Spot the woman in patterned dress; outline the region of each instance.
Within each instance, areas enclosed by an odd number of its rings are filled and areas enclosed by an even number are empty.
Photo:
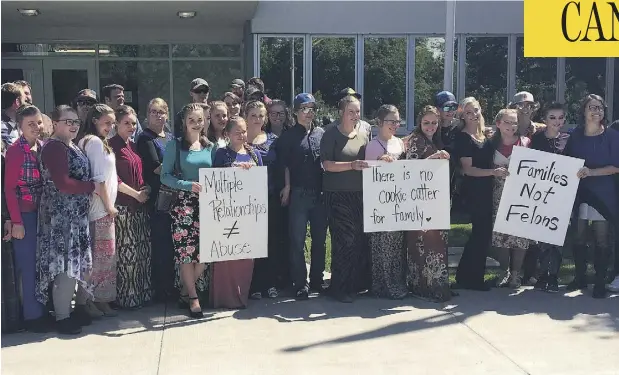
[[[529,138],[518,135],[518,112],[514,109],[502,109],[497,115],[495,119],[497,130],[492,138],[491,143],[494,149],[494,167],[508,169],[511,154],[514,146],[528,147],[530,142]],[[519,288],[522,284],[521,270],[527,250],[530,244],[530,240],[515,236],[494,232],[493,231],[491,244],[503,253],[505,259],[509,259],[509,266],[505,276],[498,284],[499,287],[506,287]],[[501,198],[506,176],[495,176],[493,187],[493,222],[494,222]]]
[[[409,274],[411,279],[410,286],[412,294],[419,297],[437,302],[443,302],[451,299],[451,292],[449,287],[447,241],[447,231],[441,230],[430,230],[426,231],[410,231],[406,232]],[[438,109],[432,106],[427,106],[418,114],[417,125],[407,140],[406,160],[421,159],[449,159],[450,155],[442,149],[441,135],[438,129],[440,115]]]
[[[172,224],[172,233],[176,262],[179,266],[184,289],[189,294],[180,296],[186,298],[189,305],[189,313],[192,318],[201,318],[203,314],[196,286],[197,281],[201,278],[207,265],[199,262],[199,237],[200,231],[198,194],[203,189],[198,181],[200,168],[210,168],[212,164],[212,155],[217,146],[207,139],[205,125],[205,112],[202,105],[198,103],[185,105],[181,111],[182,123],[182,137],[167,144],[165,151],[161,177],[161,183],[171,188],[179,190],[178,197],[171,210]],[[179,159],[180,171],[174,172],[177,156]]]
[[[116,159],[116,169],[120,180],[119,193],[115,202],[118,215],[115,220],[117,263],[117,302],[120,307],[131,308],[138,308],[149,301],[152,297],[151,282],[151,260],[150,229],[148,223],[148,215],[143,204],[149,199],[149,192],[144,183],[142,172],[142,162],[136,151],[136,145],[130,140],[136,130],[137,116],[133,108],[122,104],[115,111],[115,116],[117,121],[116,134],[109,142],[114,152]]]
[[[381,232],[369,233],[369,242],[371,253],[372,279],[372,292],[375,296],[396,299],[403,299],[408,293],[406,274],[406,258],[404,233],[399,231]],[[377,112],[378,135],[368,143],[365,156],[366,160],[380,160],[390,162],[400,159],[403,155],[405,150],[403,141],[395,135],[400,123],[400,116],[396,107],[392,105],[382,105]]]
[[[54,132],[43,146],[41,152],[41,171],[43,186],[38,217],[38,240],[36,273],[37,281],[36,297],[42,304],[47,304],[49,287],[53,283],[52,296],[58,333],[69,334],[81,333],[81,326],[90,324],[89,314],[76,314],[74,318],[70,317],[71,303],[77,279],[81,285],[86,285],[87,278],[92,269],[92,257],[88,215],[91,193],[101,194],[101,184],[90,182],[90,165],[86,156],[72,141],[77,135],[80,125],[77,113],[70,106],[58,106],[52,113],[52,117]]]

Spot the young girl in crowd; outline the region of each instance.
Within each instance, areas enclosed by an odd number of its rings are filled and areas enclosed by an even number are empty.
[[[495,149],[493,160],[494,167],[508,169],[511,156],[514,146],[529,147],[530,139],[519,135],[518,130],[518,112],[514,109],[502,109],[498,113],[495,119],[497,130],[491,140],[492,147]],[[509,286],[513,288],[519,288],[522,284],[522,279],[521,270],[525,255],[530,243],[528,239],[500,233],[493,232],[492,240],[491,244],[500,252],[501,258],[506,263],[508,270],[505,276],[499,283],[499,287]],[[504,176],[495,176],[493,184],[493,223],[495,218],[500,202],[507,174]]]
[[[160,188],[161,182],[160,178],[163,161],[163,155],[167,143],[172,140],[172,135],[165,129],[169,113],[168,104],[161,98],[155,98],[148,103],[148,116],[147,127],[139,136],[137,142],[137,151],[142,163],[142,170],[144,183],[149,186],[150,190],[149,198],[145,207],[148,212],[149,217],[151,253],[151,285],[156,301],[164,302],[176,297],[178,293],[174,289],[174,253],[171,232],[170,234],[171,222],[169,212],[156,210],[156,203]]]
[[[445,302],[451,298],[451,292],[449,288],[447,243],[448,231],[432,230],[426,231],[406,231],[406,236],[409,272],[411,276],[411,290],[414,295],[437,302]],[[443,150],[441,134],[438,129],[440,116],[438,109],[432,106],[425,106],[418,116],[416,126],[408,140],[408,148],[406,152],[406,159],[450,159],[449,153]]]
[[[204,109],[199,103],[185,105],[181,111],[183,121],[182,138],[168,143],[165,150],[161,179],[162,183],[171,188],[179,190],[178,197],[171,210],[172,224],[172,233],[174,245],[176,263],[180,264],[180,272],[183,284],[183,290],[187,290],[188,295],[181,295],[181,298],[188,298],[190,316],[194,318],[201,318],[203,314],[196,288],[196,283],[205,270],[205,264],[199,262],[200,229],[199,216],[199,201],[198,194],[203,190],[199,180],[199,168],[211,168],[213,153],[216,147],[206,136]],[[175,165],[178,159],[180,170],[175,173]]]
[[[559,103],[553,103],[545,109],[544,114],[545,131],[541,131],[533,134],[530,147],[533,149],[556,154],[563,154],[570,134],[561,132],[561,129],[565,122],[566,113],[563,104]],[[539,260],[540,264],[540,271],[535,285],[535,289],[554,293],[558,292],[558,274],[562,260],[562,248],[558,246],[540,242],[538,245],[541,251]]]
[[[150,193],[144,183],[142,172],[142,162],[131,139],[136,130],[137,114],[130,106],[122,105],[115,110],[116,124],[116,135],[108,141],[115,155],[116,163],[116,170],[120,181],[118,194],[115,202],[118,215],[115,220],[116,250],[118,255],[117,268],[117,301],[120,307],[134,308],[139,307],[151,300],[151,259],[150,232],[147,213],[143,205],[148,199]]]
[[[398,231],[391,232],[377,232],[368,234],[371,253],[372,279],[372,292],[375,296],[396,299],[402,299],[408,294],[406,265],[404,232]],[[382,105],[377,112],[378,136],[368,143],[365,155],[366,160],[379,160],[390,162],[400,159],[405,151],[403,141],[394,135],[400,125],[400,116],[396,107],[392,105]]]
[[[576,222],[576,244],[574,248],[575,278],[568,286],[567,290],[585,289],[587,285],[586,275],[587,261],[587,234],[591,225],[595,243],[594,258],[595,277],[593,293],[593,298],[606,298],[605,280],[610,256],[609,230],[616,226],[619,214],[619,188],[616,176],[619,172],[619,132],[607,127],[605,120],[606,104],[601,96],[591,94],[584,98],[581,111],[581,123],[571,134],[565,150],[566,155],[586,160],[585,165],[578,173],[578,177],[582,179],[579,185],[575,204]]]
[[[484,291],[490,290],[490,285],[484,281],[486,257],[488,252],[492,235],[493,222],[492,217],[492,176],[506,176],[507,170],[501,167],[494,169],[492,161],[494,152],[486,137],[486,131],[484,119],[479,102],[473,96],[461,100],[461,131],[456,134],[455,149],[461,164],[461,169],[464,176],[462,183],[462,194],[465,199],[467,210],[470,216],[472,226],[472,230],[464,249],[456,274],[456,288],[460,288]]]
[[[38,210],[41,192],[42,183],[39,165],[39,156],[41,145],[39,136],[43,128],[43,121],[41,113],[37,107],[30,105],[25,105],[18,109],[16,115],[16,123],[22,135],[9,147],[6,153],[6,169],[4,179],[6,202],[12,224],[11,231],[13,243],[16,279],[21,281],[22,309],[25,329],[36,332],[46,332],[48,328],[45,306],[38,302],[35,295]]]
[[[52,283],[52,296],[58,332],[65,334],[77,334],[81,332],[81,326],[90,324],[90,316],[83,306],[76,306],[75,319],[70,318],[72,297],[75,291],[76,280],[80,281],[81,288],[85,285],[93,264],[89,226],[89,213],[91,194],[102,195],[106,192],[101,183],[91,182],[91,168],[87,157],[72,141],[77,136],[81,123],[75,110],[68,106],[59,106],[52,111],[53,134],[43,146],[41,152],[41,173],[43,184],[41,199],[38,214],[38,242],[36,271],[37,275],[36,297],[38,301],[45,305],[48,301],[48,291]]]
[[[222,101],[214,101],[209,105],[211,106],[210,113],[210,120],[208,123],[208,128],[206,133],[209,140],[219,148],[223,148],[226,147],[226,142],[223,133],[230,117],[226,103]]]
[[[352,302],[355,295],[371,288],[371,276],[369,247],[363,228],[363,213],[362,170],[368,167],[365,157],[365,149],[368,143],[369,133],[357,128],[360,118],[360,103],[358,98],[352,95],[347,95],[339,102],[341,121],[336,125],[330,126],[325,132],[321,141],[321,160],[325,171],[323,179],[323,190],[328,213],[332,247],[332,275],[330,291],[337,300],[348,303]]]
[[[276,298],[278,293],[275,287],[277,274],[274,272],[279,254],[283,249],[277,247],[277,232],[282,229],[276,225],[279,224],[274,216],[277,213],[276,206],[280,206],[279,192],[275,188],[275,175],[276,162],[275,143],[278,137],[273,133],[265,131],[265,127],[267,118],[267,113],[265,105],[257,100],[246,104],[244,109],[245,119],[247,126],[247,138],[249,143],[260,156],[263,164],[268,167],[268,183],[269,211],[271,214],[269,218],[269,236],[268,257],[254,260],[254,269],[252,281],[251,294],[252,299],[260,299],[264,294],[271,298]]]
[[[114,206],[117,197],[119,181],[116,171],[115,155],[107,139],[116,121],[114,111],[105,104],[96,104],[89,111],[85,126],[84,136],[79,142],[79,146],[88,158],[90,164],[92,180],[102,184],[102,194],[92,196],[89,213],[90,231],[93,244],[93,268],[90,279],[93,286],[93,296],[92,300],[83,288],[79,288],[76,303],[80,305],[86,305],[92,317],[105,316],[117,316],[116,311],[111,308],[109,303],[116,300],[117,293],[116,288],[117,268],[115,230],[115,218],[118,212]]]
[[[288,129],[293,126],[292,119],[289,111],[284,101],[276,99],[267,105],[268,117],[268,121],[266,125],[266,132],[273,133],[279,137]]]
[[[213,308],[243,308],[247,307],[249,293],[254,265],[254,259],[242,259],[212,263],[210,296]],[[218,168],[229,167],[240,167],[246,169],[256,166],[263,166],[260,154],[247,144],[247,126],[244,119],[239,117],[234,117],[229,120],[224,132],[229,146],[217,150],[213,166]]]

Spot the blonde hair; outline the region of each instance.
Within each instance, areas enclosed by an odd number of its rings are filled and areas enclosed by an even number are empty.
[[[164,99],[160,98],[155,98],[151,100],[150,100],[147,107],[148,111],[150,112],[152,106],[159,106],[163,108],[165,110],[163,111],[169,112],[169,108],[167,103]]]
[[[338,107],[340,111],[344,111],[348,105],[349,104],[355,102],[360,102],[358,98],[352,95],[348,95],[339,100]]]
[[[480,117],[479,122],[477,126],[476,133],[477,138],[485,138],[485,119],[481,110],[481,106],[479,102],[476,98],[472,97],[468,97],[463,99],[460,103],[461,112],[460,115],[460,129],[464,129],[466,126],[465,117],[464,113],[466,106],[471,105],[477,105],[480,109]]]

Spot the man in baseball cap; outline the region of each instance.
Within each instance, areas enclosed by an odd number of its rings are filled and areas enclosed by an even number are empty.
[[[87,114],[91,107],[95,105],[98,101],[96,91],[89,89],[84,89],[79,91],[76,97],[73,101],[73,107],[76,111],[80,120],[83,122],[85,122]]]
[[[531,138],[538,131],[545,129],[545,125],[540,123],[536,123],[532,121],[532,117],[540,107],[539,103],[535,101],[534,96],[529,92],[523,91],[515,94],[512,100],[507,107],[518,110],[518,131],[523,136]]]
[[[207,103],[210,91],[210,87],[206,80],[200,78],[196,78],[191,82],[190,87],[190,94],[193,103]]]
[[[314,109],[316,106],[316,101],[313,95],[309,93],[302,93],[297,95],[296,95],[293,101],[293,108],[296,112],[302,105],[307,104],[314,104]]]
[[[231,82],[230,87],[230,91],[232,92],[240,98],[242,99],[243,97],[244,92],[245,88],[245,84],[243,80],[239,79],[235,79]]]

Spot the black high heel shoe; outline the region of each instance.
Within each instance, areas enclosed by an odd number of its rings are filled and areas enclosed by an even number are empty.
[[[201,307],[199,311],[193,311],[190,306],[192,305],[189,302],[189,309],[190,317],[196,319],[203,318],[204,316],[203,312],[201,309]],[[189,297],[189,301],[193,300],[197,300],[200,298],[196,297]]]

